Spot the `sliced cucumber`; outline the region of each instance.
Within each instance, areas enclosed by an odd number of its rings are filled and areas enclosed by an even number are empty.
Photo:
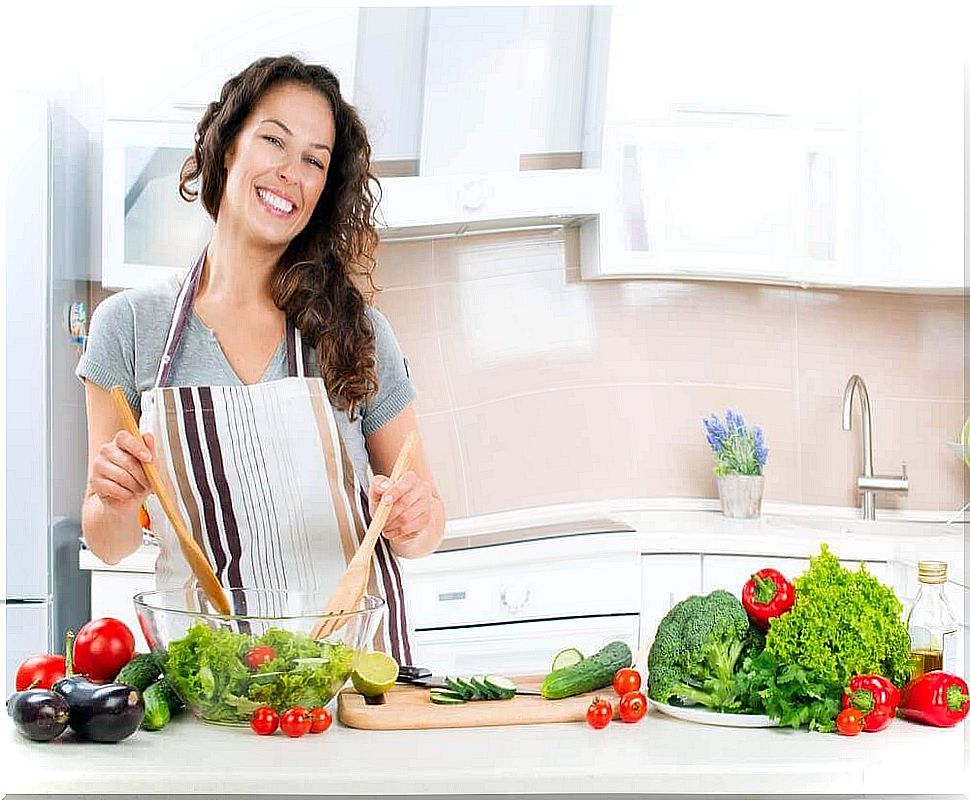
[[[475,688],[477,693],[481,699],[486,700],[498,699],[498,694],[493,692],[484,682],[484,676],[478,675],[474,676],[470,676],[468,679]]]
[[[444,690],[430,692],[430,699],[432,703],[443,705],[457,705],[466,703],[464,698],[454,693]]]
[[[498,699],[511,699],[515,696],[517,687],[515,683],[506,677],[493,675],[486,675],[484,678],[484,683],[487,688],[498,695]]]
[[[578,663],[584,659],[583,654],[576,648],[566,648],[557,653],[553,660],[551,667],[551,671],[553,671],[571,666]]]
[[[460,678],[446,677],[445,680],[448,690],[462,697],[463,699],[468,700],[472,699],[473,691],[462,682]]]

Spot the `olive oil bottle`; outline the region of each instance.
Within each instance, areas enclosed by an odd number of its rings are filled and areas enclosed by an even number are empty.
[[[920,585],[916,600],[907,618],[907,627],[910,635],[911,653],[914,665],[913,679],[928,671],[939,669],[956,675],[959,649],[958,637],[959,627],[944,590],[947,577],[947,563],[937,561],[919,561],[918,566],[918,577]]]

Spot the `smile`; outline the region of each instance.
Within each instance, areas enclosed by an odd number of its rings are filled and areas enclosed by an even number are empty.
[[[261,188],[257,188],[256,193],[264,207],[271,213],[277,216],[286,217],[293,213],[295,207],[293,203],[286,199],[266,189]]]

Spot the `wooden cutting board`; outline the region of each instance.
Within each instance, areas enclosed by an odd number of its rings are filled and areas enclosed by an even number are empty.
[[[376,730],[391,730],[496,726],[584,721],[587,708],[595,697],[599,696],[609,700],[614,709],[614,718],[618,718],[618,697],[611,687],[585,694],[558,700],[547,700],[539,696],[516,695],[512,700],[471,701],[458,705],[436,705],[429,700],[430,689],[405,685],[397,685],[385,694],[385,704],[367,705],[363,696],[350,689],[342,691],[338,697],[338,718],[343,724],[354,728]],[[543,675],[511,678],[521,688],[540,688]]]

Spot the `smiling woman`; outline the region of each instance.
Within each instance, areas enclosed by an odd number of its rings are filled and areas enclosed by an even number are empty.
[[[418,427],[412,402],[416,391],[389,323],[370,303],[377,234],[370,219],[375,205],[367,134],[356,110],[342,99],[337,78],[326,68],[288,57],[260,59],[228,81],[198,123],[194,152],[182,167],[179,191],[186,201],[199,200],[215,222],[213,236],[184,281],[122,292],[101,303],[92,318],[88,347],[76,372],[86,383],[89,435],[89,482],[82,516],[88,547],[104,560],[115,562],[140,544],[139,507],[147,499],[161,548],[155,572],[158,588],[182,588],[194,579],[149,488],[141,464],[152,459],[172,489],[184,517],[224,586],[328,590],[334,587],[363,535],[371,511],[383,500],[394,504],[377,549],[369,593],[385,597],[389,615],[378,634],[379,644],[401,661],[411,660],[405,604],[396,556],[415,557],[434,551],[441,539],[446,516],[419,439],[410,470],[393,483],[386,477],[407,434]],[[140,416],[144,441],[122,432],[106,389],[119,384]]]

